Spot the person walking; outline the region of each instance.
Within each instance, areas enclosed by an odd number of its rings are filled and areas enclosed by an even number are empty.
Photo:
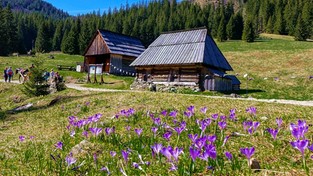
[[[11,66],[10,68],[9,66],[9,69],[7,69],[8,81],[8,82],[12,82],[11,81],[13,78],[14,73]]]
[[[7,71],[8,68],[6,67],[4,70],[4,74],[3,74],[5,82],[7,82],[8,78]]]

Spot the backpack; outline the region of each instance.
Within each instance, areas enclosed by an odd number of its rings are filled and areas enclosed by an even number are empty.
[[[10,68],[8,71],[8,75],[11,76],[13,75],[13,72]]]

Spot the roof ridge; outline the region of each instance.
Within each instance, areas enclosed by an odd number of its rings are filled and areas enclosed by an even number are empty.
[[[205,40],[203,41],[192,42],[180,43],[171,44],[157,45],[151,45],[153,46],[150,45],[149,47],[154,47],[169,46],[173,46],[185,44],[194,44],[201,43],[205,43]]]
[[[104,32],[108,32],[122,36],[124,36],[130,38],[136,39],[140,41],[142,44],[142,42],[139,38],[132,36],[120,33],[111,31],[109,30],[102,29],[98,29],[99,32],[103,31]]]
[[[178,33],[191,31],[200,30],[202,29],[203,31],[205,29],[206,30],[208,29],[204,26],[202,27],[187,29],[185,29],[172,31],[162,32],[161,35],[164,34],[169,34]]]

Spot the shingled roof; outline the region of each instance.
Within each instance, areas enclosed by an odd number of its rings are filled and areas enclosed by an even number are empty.
[[[207,35],[207,29],[197,29],[186,31],[180,31],[162,34],[130,65],[133,66],[144,66],[161,65],[194,64],[198,63],[208,65],[220,69],[227,71],[228,70],[232,70],[232,68],[217,46],[213,39]]]
[[[98,30],[93,39],[94,40],[97,35],[100,34],[103,40],[107,46],[110,54],[116,54],[129,56],[138,57],[145,49],[145,48],[140,40],[136,38],[129,36],[109,31],[105,30]],[[93,41],[91,41],[91,43],[87,49],[84,55],[86,54]]]

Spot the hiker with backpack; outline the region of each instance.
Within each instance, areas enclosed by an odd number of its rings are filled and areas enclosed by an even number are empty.
[[[4,70],[4,74],[3,74],[5,82],[7,82],[8,78],[7,72],[8,68],[6,67]]]
[[[12,82],[11,81],[13,78],[14,73],[11,66],[10,68],[9,66],[9,69],[7,69],[8,81],[8,82]]]

